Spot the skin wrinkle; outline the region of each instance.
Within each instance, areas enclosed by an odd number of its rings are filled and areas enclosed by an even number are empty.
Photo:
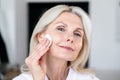
[[[50,80],[71,80],[71,75],[73,75],[72,78],[72,80],[78,80],[84,77],[84,80],[88,79],[87,78],[83,76],[80,75],[83,73],[87,74],[84,67],[89,55],[90,39],[91,30],[92,24],[91,26],[91,21],[86,13],[82,8],[75,6],[62,5],[58,5],[46,11],[41,17],[35,27],[32,34],[30,41],[30,55],[26,58],[25,62],[27,63],[24,65],[28,66],[31,76],[30,78],[36,80],[46,80],[47,78]],[[47,38],[45,39],[43,38],[47,35],[49,35],[52,39],[52,41],[49,41],[51,40]],[[28,71],[23,71],[23,69],[20,70],[23,72],[27,72]],[[24,67],[23,65],[22,69]],[[88,76],[89,78],[89,73]]]
[[[81,48],[79,47],[82,47],[82,43],[83,34],[84,34],[83,32],[82,23],[79,17],[72,13],[66,12],[63,13],[54,21],[49,25],[48,26],[45,32],[45,34],[49,34],[52,37],[53,41],[53,42],[49,51],[48,50],[47,58],[46,63],[47,61],[47,66],[50,66],[48,67],[47,68],[47,76],[48,76],[50,80],[62,80],[60,79],[65,80],[66,78],[68,73],[68,69],[66,72],[67,66],[67,61],[71,61],[76,59]],[[67,32],[66,30],[67,34],[66,32],[64,35],[67,37],[61,36],[59,36],[64,34],[61,32],[58,32],[56,28],[57,25],[58,27],[58,23],[59,25],[61,21],[62,22],[66,28]],[[60,46],[58,45],[64,45],[64,46],[66,45],[67,47],[68,43],[71,47],[73,46],[75,50],[75,51],[71,53],[71,52],[65,50],[58,47]],[[75,33],[73,32],[77,30],[75,29],[78,29],[79,28],[81,33],[80,33],[82,36],[81,38],[77,37],[75,37],[73,33]],[[70,42],[72,38],[73,42],[74,43],[69,42],[71,43],[66,42],[68,37],[69,39],[70,37]],[[76,18],[78,18],[74,20],[74,24],[73,25],[73,20],[70,20],[73,19],[72,17]],[[61,52],[62,53],[58,52],[58,49],[62,50],[61,51]],[[63,77],[64,79],[61,78]],[[70,17],[68,16],[72,16]],[[68,18],[72,18],[70,19]],[[79,45],[78,43],[79,41]],[[53,66],[54,64],[54,68]],[[67,36],[68,35],[70,36]],[[67,75],[64,75],[65,74]]]

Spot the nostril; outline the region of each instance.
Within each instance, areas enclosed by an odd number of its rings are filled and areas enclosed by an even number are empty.
[[[70,41],[70,39],[67,39],[67,41]]]
[[[69,39],[67,39],[67,42],[69,42],[73,43],[73,40]]]

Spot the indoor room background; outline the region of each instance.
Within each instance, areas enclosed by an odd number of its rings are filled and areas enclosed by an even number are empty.
[[[89,59],[86,65],[86,67],[92,68],[95,70],[96,74],[100,79],[101,80],[120,80],[120,58],[119,60],[120,54],[120,0],[0,0],[0,72],[0,79],[4,77],[5,73],[4,72],[4,68],[12,68],[19,69],[22,64],[24,64],[24,61],[27,56],[29,52],[29,40],[34,27],[39,18],[43,12],[49,8],[58,4],[63,4],[74,5],[78,6],[82,8],[87,12],[90,17],[92,21],[92,31],[91,46]]]

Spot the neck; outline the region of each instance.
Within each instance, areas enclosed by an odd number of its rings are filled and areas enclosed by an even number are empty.
[[[52,56],[47,56],[46,60],[47,58],[46,62],[47,66],[47,75],[49,79],[50,80],[66,80],[67,74],[68,74],[68,70],[67,61],[56,58],[55,58]]]

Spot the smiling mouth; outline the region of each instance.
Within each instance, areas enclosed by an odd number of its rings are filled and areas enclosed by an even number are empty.
[[[62,48],[70,51],[74,51],[74,49],[70,47],[64,46],[59,46]]]

